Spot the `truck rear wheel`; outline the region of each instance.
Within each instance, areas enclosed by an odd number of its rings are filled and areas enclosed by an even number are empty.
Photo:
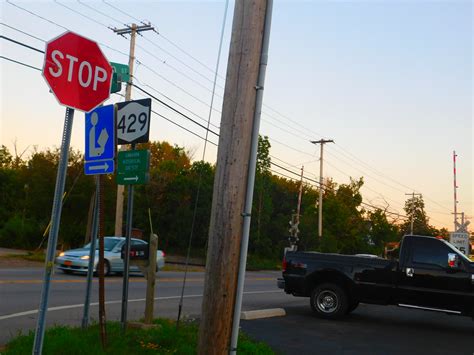
[[[340,318],[346,314],[349,307],[348,297],[346,291],[339,285],[332,283],[323,283],[325,284],[318,285],[312,290],[310,300],[311,307],[318,317],[329,319],[336,319]]]

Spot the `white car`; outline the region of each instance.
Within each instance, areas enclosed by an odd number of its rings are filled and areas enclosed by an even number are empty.
[[[61,252],[55,261],[59,269],[66,273],[78,272],[81,273],[87,273],[88,271],[90,247],[90,243],[87,243],[84,247]],[[112,272],[123,273],[124,264],[121,255],[121,250],[125,243],[125,237],[104,237],[104,275],[110,275]],[[165,266],[165,254],[162,250],[157,250],[157,271]],[[138,245],[147,245],[147,242],[139,239],[131,238],[131,246]],[[94,264],[94,273],[97,269],[98,261],[98,241],[97,243]],[[130,272],[140,272],[139,268],[136,266],[130,266]]]

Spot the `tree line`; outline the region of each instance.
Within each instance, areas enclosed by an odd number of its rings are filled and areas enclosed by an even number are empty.
[[[154,231],[159,235],[159,247],[165,251],[185,255],[192,228],[192,250],[194,255],[204,255],[207,245],[215,166],[203,161],[192,161],[187,149],[165,142],[152,142],[139,145],[137,149],[150,149],[150,180],[148,184],[135,186],[133,227],[143,230],[145,236],[150,233],[149,210]],[[323,190],[323,239],[317,238],[318,189],[309,185],[303,185],[299,231],[299,249],[344,253],[369,253],[381,255],[387,242],[398,241],[411,227],[410,219],[413,215],[415,234],[447,236],[447,230],[438,230],[430,225],[421,196],[406,200],[405,214],[408,218],[393,221],[386,210],[378,208],[369,208],[363,204],[361,188],[365,182],[360,177],[347,184],[339,184],[330,180],[326,181]],[[34,150],[28,158],[13,156],[6,146],[0,146],[0,246],[33,249],[45,246],[45,231],[49,224],[59,156],[59,149]],[[270,144],[267,137],[260,137],[259,144],[249,247],[249,255],[275,259],[280,258],[284,248],[289,245],[289,223],[296,207],[300,183],[271,173]],[[83,154],[71,148],[70,153],[62,215],[58,241],[59,247],[64,249],[82,246],[88,239],[87,228],[92,197],[95,190],[94,177],[84,175]],[[114,230],[116,191],[115,175],[105,175],[104,180],[104,221],[105,235],[112,235]],[[199,201],[195,203],[199,184]]]

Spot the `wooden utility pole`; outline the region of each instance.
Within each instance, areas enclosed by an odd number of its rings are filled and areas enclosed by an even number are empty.
[[[126,86],[125,100],[130,102],[131,98],[131,93],[133,82],[133,73],[135,58],[135,48],[136,34],[143,31],[154,30],[154,28],[150,25],[145,25],[139,26],[133,23],[131,26],[121,29],[112,29],[117,34],[123,36],[126,34],[130,34],[129,67],[130,78]],[[125,185],[117,185],[116,207],[115,228],[115,236],[123,236],[123,212],[124,190]],[[122,144],[121,151],[126,150],[126,146]]]
[[[198,353],[207,355],[214,354],[227,354],[229,350],[238,273],[238,266],[243,227],[243,217],[254,116],[259,68],[267,0],[237,0],[235,6],[221,123],[216,172],[214,184],[206,269],[202,314],[199,333],[199,342]]]
[[[323,147],[325,143],[334,143],[334,141],[332,140],[326,140],[322,139],[318,141],[311,141],[311,143],[316,144],[320,144],[320,168],[319,193],[318,214],[318,236],[320,240],[322,237],[322,218],[323,196]]]
[[[412,192],[413,193],[405,193],[405,195],[410,196],[412,196],[411,201],[411,219],[410,226],[411,224],[410,230],[410,234],[413,235],[414,231],[414,224],[415,206],[414,207],[415,200],[415,196],[422,196],[421,194]]]

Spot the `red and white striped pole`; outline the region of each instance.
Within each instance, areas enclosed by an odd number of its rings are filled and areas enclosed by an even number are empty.
[[[453,152],[453,163],[454,183],[454,232],[455,230],[456,232],[458,223],[457,222],[457,202],[458,204],[457,197],[457,189],[458,187],[456,181],[456,158],[457,156],[454,150]]]

